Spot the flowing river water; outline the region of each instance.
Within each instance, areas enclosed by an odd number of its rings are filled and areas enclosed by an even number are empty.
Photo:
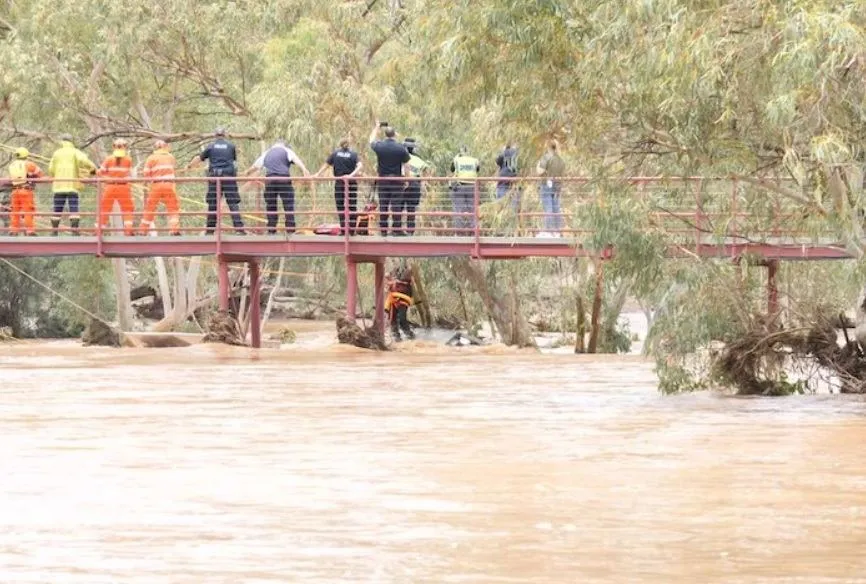
[[[85,349],[65,342],[0,346],[0,469],[0,582],[19,583],[534,583],[834,583],[866,581],[866,403],[837,395],[775,399],[739,399],[706,394],[666,397],[658,395],[651,365],[638,357],[577,357],[488,348],[451,349],[422,342],[387,355],[331,346],[329,334],[323,342],[276,351],[207,346],[157,350]]]

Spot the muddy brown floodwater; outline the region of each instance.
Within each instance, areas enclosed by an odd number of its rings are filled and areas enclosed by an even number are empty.
[[[0,581],[12,583],[497,583],[866,583],[866,404],[850,397],[818,396],[760,400],[701,395],[661,397],[650,365],[637,357],[579,358],[493,349],[447,349],[423,345],[398,354],[380,355],[333,347],[263,351],[207,346],[162,350],[106,350],[51,344],[0,346],[0,469]]]

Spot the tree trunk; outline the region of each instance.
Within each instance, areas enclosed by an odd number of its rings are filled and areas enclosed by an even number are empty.
[[[586,337],[586,319],[584,301],[583,296],[579,291],[576,296],[576,335],[574,352],[577,354],[581,354],[586,352],[585,335]]]
[[[155,257],[154,260],[156,267],[161,298],[163,305],[163,314],[167,316],[171,314],[173,310],[172,296],[164,258],[160,257]]]
[[[523,316],[519,311],[514,309],[517,305],[518,299],[514,288],[504,296],[496,289],[488,285],[483,265],[465,258],[454,258],[451,262],[452,269],[457,277],[467,282],[477,292],[500,333],[505,344],[521,347],[536,347],[535,342],[531,335],[528,324]]]
[[[263,330],[269,319],[274,303],[275,296],[280,289],[285,263],[285,257],[281,257],[278,266],[277,271],[278,271],[274,285],[269,294],[261,325],[262,330]]]
[[[411,270],[415,303],[422,326],[428,329],[432,327],[432,317],[429,303],[424,284],[420,267],[417,261],[411,264]]]
[[[117,258],[112,260],[116,290],[117,316],[119,327],[121,331],[130,331],[132,328],[132,310],[130,298],[130,287],[126,270],[126,261],[122,258]]]
[[[598,260],[596,266],[596,283],[591,314],[590,333],[587,352],[593,354],[597,352],[598,344],[600,333],[600,320],[602,304],[603,286],[604,277],[603,272],[603,261]]]

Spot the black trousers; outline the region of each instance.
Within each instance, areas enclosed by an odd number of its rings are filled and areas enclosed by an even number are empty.
[[[285,226],[287,232],[294,232],[296,227],[294,214],[295,208],[295,192],[291,180],[287,178],[284,180],[277,180],[265,182],[264,196],[267,220],[268,234],[276,234],[276,227],[279,223],[278,210],[278,202],[281,201],[285,217]]]
[[[404,186],[401,181],[393,180],[384,181],[380,180],[377,185],[379,198],[379,223],[380,231],[383,236],[389,235],[389,229],[395,234],[401,231],[402,227],[403,193]]]
[[[421,184],[417,181],[409,181],[404,191],[403,204],[406,210],[407,220],[407,230],[410,234],[414,234],[416,223],[416,210],[420,203],[421,195]]]
[[[358,186],[357,181],[351,180],[346,183],[343,181],[339,180],[334,182],[334,190],[335,206],[337,211],[339,223],[343,232],[346,230],[345,219],[345,215],[346,191],[348,186],[349,222],[349,230],[350,234],[354,234],[357,217],[357,200]]]
[[[236,180],[226,180],[221,183],[220,187],[221,193],[228,205],[231,214],[233,225],[236,230],[242,230],[244,226],[239,212],[240,198]],[[217,195],[217,181],[209,181],[206,200],[208,206],[207,227],[206,234],[213,234],[217,220],[217,210],[219,203]]]
[[[392,332],[395,335],[399,334],[400,330],[409,337],[414,337],[414,333],[412,330],[408,320],[408,305],[401,303],[397,303],[392,305],[390,313],[390,321]]]

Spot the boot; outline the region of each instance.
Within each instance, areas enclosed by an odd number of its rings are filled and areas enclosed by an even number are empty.
[[[392,329],[392,338],[394,342],[401,342],[402,338],[398,329]]]
[[[59,234],[59,230],[60,220],[58,219],[51,219],[50,221],[52,229],[51,235],[54,236],[58,236]]]
[[[80,219],[70,219],[70,223],[71,231],[73,236],[78,236],[80,235],[80,231],[79,227],[80,223]]]

